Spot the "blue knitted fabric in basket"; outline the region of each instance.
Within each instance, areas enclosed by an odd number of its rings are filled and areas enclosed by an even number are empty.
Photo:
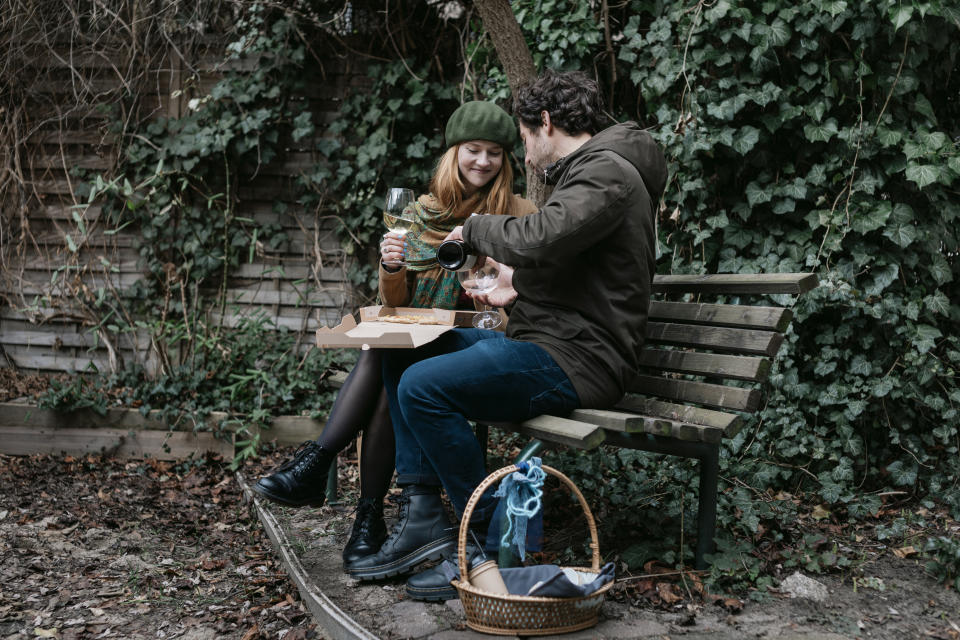
[[[502,498],[501,503],[506,505],[507,527],[500,537],[500,547],[515,547],[517,554],[522,561],[525,557],[528,521],[541,512],[543,489],[543,484],[546,474],[541,467],[542,463],[540,457],[534,457],[527,461],[519,463],[516,471],[503,478],[494,496]],[[495,511],[494,522],[499,522]]]

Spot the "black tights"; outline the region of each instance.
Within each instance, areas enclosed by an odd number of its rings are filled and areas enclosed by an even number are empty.
[[[360,458],[361,498],[383,499],[389,489],[395,465],[395,448],[394,435],[383,384],[380,352],[376,350],[361,351],[356,364],[341,388],[332,407],[323,432],[316,442],[326,450],[340,452],[362,431],[363,437]]]

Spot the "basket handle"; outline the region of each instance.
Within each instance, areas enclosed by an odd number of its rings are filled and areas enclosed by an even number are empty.
[[[470,518],[479,499],[494,483],[519,469],[519,465],[509,465],[492,473],[479,484],[472,494],[464,510],[459,529],[458,546],[458,560],[461,583],[469,585],[468,571],[466,553],[466,545]],[[591,538],[590,546],[592,550],[592,570],[597,571],[600,566],[600,558],[597,529],[593,515],[583,495],[573,482],[561,472],[546,465],[541,465],[543,471],[556,477],[572,490],[585,514]]]

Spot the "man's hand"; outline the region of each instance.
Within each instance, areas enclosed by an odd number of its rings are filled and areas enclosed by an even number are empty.
[[[464,229],[462,225],[453,228],[450,232],[444,239],[444,241],[455,240],[463,240],[462,230]]]
[[[514,272],[514,268],[497,262],[488,256],[486,260],[488,264],[493,264],[497,266],[499,270],[499,275],[496,288],[486,294],[478,294],[476,295],[468,293],[471,297],[482,304],[497,307],[505,307],[514,301],[519,295],[512,285],[512,279]]]

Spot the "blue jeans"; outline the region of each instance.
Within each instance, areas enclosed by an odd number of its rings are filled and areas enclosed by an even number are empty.
[[[579,406],[579,399],[568,377],[544,349],[532,343],[509,339],[499,332],[477,329],[453,329],[432,342],[413,350],[383,350],[384,381],[396,440],[396,466],[399,484],[442,485],[460,517],[472,492],[487,475],[484,465],[484,453],[467,419],[482,422],[517,422],[542,414],[565,415]],[[489,521],[496,504],[492,487],[475,506],[472,521]]]

